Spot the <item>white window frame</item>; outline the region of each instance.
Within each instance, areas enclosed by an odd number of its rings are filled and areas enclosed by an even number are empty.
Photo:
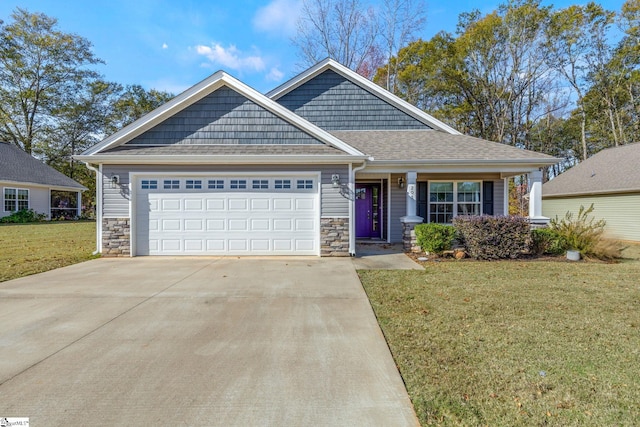
[[[313,189],[313,180],[303,179],[297,179],[296,182],[296,189],[299,190],[309,189]]]
[[[274,182],[274,188],[279,190],[284,189],[291,189],[291,180],[289,179],[275,179]]]
[[[232,190],[242,190],[247,189],[247,179],[230,179],[230,183],[229,188]]]
[[[480,216],[483,214],[483,189],[482,180],[429,180],[427,186],[427,210],[428,222],[431,222],[432,204],[447,204],[451,203],[453,206],[452,218],[458,217],[458,204],[477,204],[479,207]],[[453,202],[431,202],[431,183],[453,183]],[[458,183],[479,183],[479,193],[480,197],[478,202],[458,202]],[[452,224],[450,223],[441,223],[444,224]]]
[[[3,201],[2,199],[3,212],[16,212],[21,210],[20,205],[19,191],[26,191],[27,198],[26,199],[27,204],[26,208],[21,208],[24,209],[30,209],[30,190],[26,188],[10,187],[4,187],[2,191],[2,195]],[[6,204],[7,200],[14,202],[15,206],[15,210],[6,210]],[[13,190],[14,194],[14,198],[6,199],[6,190]]]
[[[214,178],[212,179],[208,179],[207,182],[207,189],[212,190],[221,190],[225,189],[225,180],[223,179]]]
[[[267,179],[253,179],[252,182],[252,189],[269,189],[269,180]]]
[[[163,188],[161,189],[168,190],[179,190],[181,186],[180,181],[181,180],[171,179],[163,179]]]
[[[195,190],[202,189],[202,180],[200,179],[186,179],[185,182],[185,189],[190,190]]]
[[[154,179],[144,179],[146,180],[141,180],[141,189],[146,190],[157,190],[158,188],[158,180]]]

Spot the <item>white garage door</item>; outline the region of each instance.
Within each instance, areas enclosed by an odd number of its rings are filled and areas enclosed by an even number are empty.
[[[135,180],[136,190],[135,251],[137,255],[319,255],[319,202],[317,176],[273,177],[248,177],[208,176],[204,177],[142,177]]]

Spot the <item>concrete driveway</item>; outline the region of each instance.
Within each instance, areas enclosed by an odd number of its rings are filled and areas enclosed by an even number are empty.
[[[351,426],[355,425],[410,426],[418,424],[406,392],[350,259],[290,258],[178,258],[148,257],[125,259],[100,259],[0,284],[0,417],[29,417],[32,425],[203,425]]]

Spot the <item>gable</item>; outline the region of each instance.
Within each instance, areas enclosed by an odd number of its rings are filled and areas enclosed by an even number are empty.
[[[213,92],[176,113],[140,135],[128,141],[125,145],[164,145],[181,144],[194,145],[221,144],[225,145],[284,144],[322,144],[322,142],[241,94],[226,86],[222,86]]]
[[[277,102],[305,119],[326,130],[377,130],[430,129],[432,128],[403,111],[399,109],[341,75],[332,70],[328,69],[280,97]]]

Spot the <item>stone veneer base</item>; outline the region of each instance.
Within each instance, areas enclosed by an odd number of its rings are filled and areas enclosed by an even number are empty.
[[[102,227],[102,256],[107,257],[126,257],[130,256],[130,218],[103,218]]]
[[[321,256],[325,257],[330,256],[349,256],[349,218],[322,218],[320,226],[320,236]]]

